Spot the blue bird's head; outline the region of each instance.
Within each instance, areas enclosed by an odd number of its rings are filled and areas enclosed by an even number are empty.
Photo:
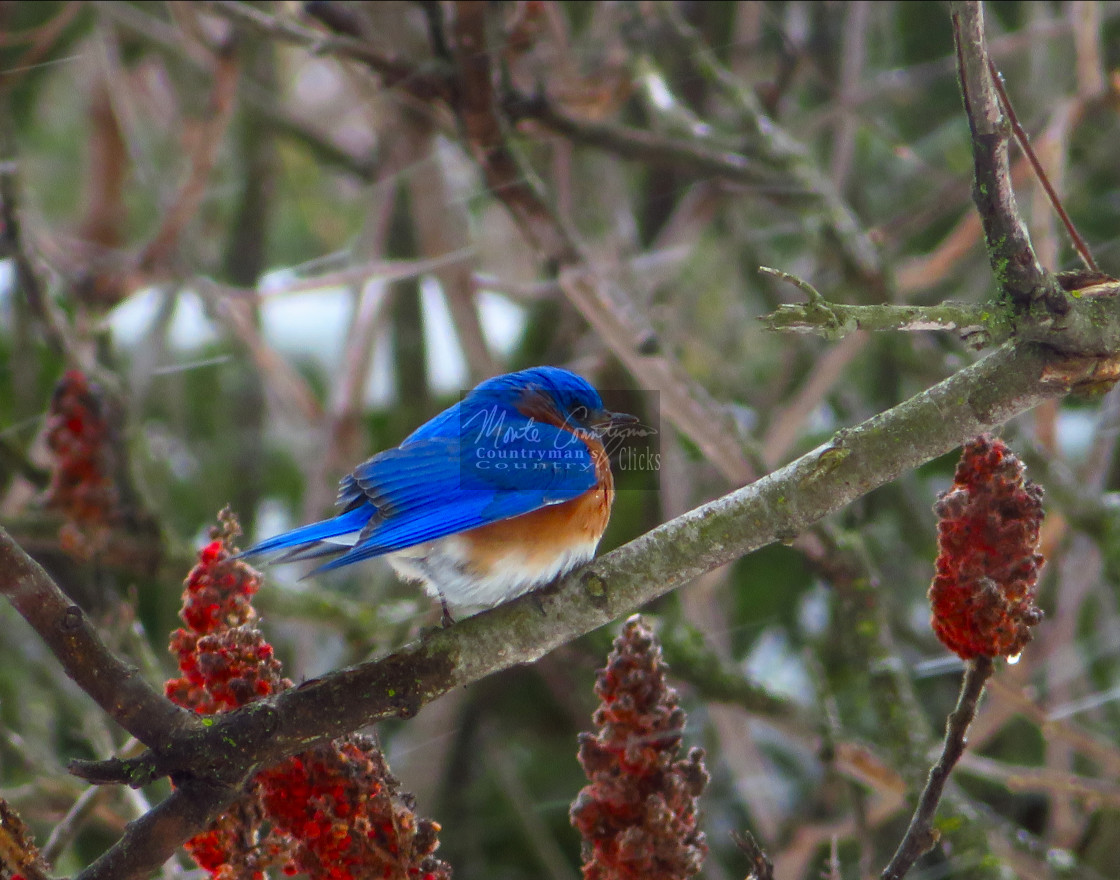
[[[478,395],[483,399],[495,399],[521,414],[545,423],[600,434],[611,425],[637,421],[633,416],[607,411],[597,390],[583,378],[565,369],[549,366],[542,366],[498,376],[479,385],[470,396]]]

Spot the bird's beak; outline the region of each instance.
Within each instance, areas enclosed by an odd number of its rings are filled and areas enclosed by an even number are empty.
[[[601,434],[605,433],[615,426],[633,424],[640,422],[637,416],[629,414],[602,409],[592,413],[588,421],[591,427]]]

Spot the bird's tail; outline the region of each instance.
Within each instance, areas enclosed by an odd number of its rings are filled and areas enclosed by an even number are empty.
[[[265,540],[241,552],[237,558],[251,557],[284,550],[288,551],[281,561],[292,561],[316,557],[347,550],[352,545],[344,540],[323,544],[331,539],[338,539],[350,535],[357,536],[377,511],[370,505],[363,505],[333,518],[304,526]]]

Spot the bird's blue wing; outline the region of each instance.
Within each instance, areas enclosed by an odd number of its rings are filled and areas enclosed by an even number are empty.
[[[462,405],[464,405],[460,402],[446,409],[422,425],[405,438],[400,445],[404,447],[418,441],[438,438],[455,439],[459,437]]]

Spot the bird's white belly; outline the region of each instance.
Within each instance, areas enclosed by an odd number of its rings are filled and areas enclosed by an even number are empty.
[[[529,548],[511,548],[499,558],[482,562],[472,553],[473,545],[460,535],[452,535],[441,539],[407,548],[385,556],[401,578],[421,582],[426,592],[434,598],[443,598],[449,606],[468,615],[505,602],[550,582],[593,558],[598,544],[598,538],[575,545],[542,558],[542,554]]]

